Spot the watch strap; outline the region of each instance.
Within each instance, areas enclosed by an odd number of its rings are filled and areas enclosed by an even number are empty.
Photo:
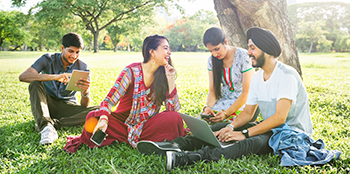
[[[247,138],[249,138],[249,131],[246,129],[245,129],[241,131],[243,135]]]

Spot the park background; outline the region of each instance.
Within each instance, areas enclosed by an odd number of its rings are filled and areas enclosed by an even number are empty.
[[[19,83],[18,75],[31,65],[40,56],[48,52],[60,52],[60,40],[63,34],[73,31],[81,34],[84,38],[86,46],[80,58],[89,64],[92,72],[92,80],[93,84],[91,90],[94,105],[99,105],[106,95],[122,68],[131,63],[142,61],[142,57],[140,52],[142,40],[148,35],[158,33],[168,37],[171,45],[173,62],[178,74],[176,81],[182,107],[181,112],[196,116],[204,104],[208,90],[208,80],[206,66],[206,60],[210,55],[205,49],[201,41],[204,31],[211,26],[220,26],[212,1],[205,1],[197,0],[193,2],[181,1],[168,4],[169,14],[164,6],[152,7],[152,13],[147,13],[149,18],[138,18],[117,22],[101,31],[97,43],[97,49],[94,49],[92,34],[75,15],[58,19],[46,14],[40,14],[40,10],[28,9],[22,11],[22,8],[0,9],[0,44],[0,135],[1,173],[165,173],[165,161],[157,156],[140,156],[137,151],[124,143],[93,150],[84,147],[71,156],[62,150],[66,142],[66,136],[80,134],[82,130],[81,126],[65,128],[59,131],[59,140],[49,146],[39,146],[40,135],[34,129],[34,123],[31,112],[27,87],[28,83]],[[338,150],[343,153],[340,160],[332,162],[322,166],[284,167],[279,166],[279,158],[272,155],[261,156],[253,155],[234,160],[227,160],[223,159],[218,162],[201,163],[172,171],[174,173],[348,173],[350,161],[349,125],[350,105],[350,74],[347,70],[350,65],[350,41],[349,32],[350,26],[349,3],[339,2],[315,2],[295,3],[299,1],[288,1],[288,13],[294,34],[305,85],[308,92],[311,111],[314,124],[314,139],[323,139],[326,143],[326,149],[333,150]],[[197,4],[212,4],[202,10],[190,10],[202,6]],[[175,5],[184,6],[182,14]],[[16,3],[24,1],[18,0],[12,0]]]

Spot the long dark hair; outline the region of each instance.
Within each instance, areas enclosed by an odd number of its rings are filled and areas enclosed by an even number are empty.
[[[166,94],[168,91],[168,82],[165,74],[165,70],[164,66],[161,66],[155,71],[154,76],[154,82],[153,80],[152,90],[155,94],[155,105],[160,106],[161,106],[166,99]],[[143,63],[147,63],[149,61],[150,57],[150,50],[156,50],[160,44],[162,40],[166,40],[169,43],[168,39],[164,36],[157,35],[153,35],[145,38],[143,42],[142,50],[142,54],[144,59]],[[171,66],[172,64],[171,58],[169,58],[168,62]]]
[[[214,88],[216,99],[218,99],[222,97],[221,92],[222,74],[223,68],[223,60],[219,60],[219,59],[212,55],[211,57],[212,63],[212,70],[213,74]],[[203,38],[203,43],[205,46],[209,43],[214,46],[216,46],[220,44],[220,43],[224,45],[225,43],[225,39],[226,37],[224,33],[221,29],[216,27],[212,27],[205,31]]]

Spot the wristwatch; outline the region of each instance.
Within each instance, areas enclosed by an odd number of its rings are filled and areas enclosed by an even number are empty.
[[[234,126],[230,124],[229,124],[225,127],[230,127],[234,132]]]
[[[247,129],[245,129],[241,131],[243,135],[247,138],[249,138],[249,133]]]

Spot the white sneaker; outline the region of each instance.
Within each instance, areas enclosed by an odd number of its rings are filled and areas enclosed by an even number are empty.
[[[39,143],[41,145],[50,144],[54,142],[54,141],[58,139],[58,135],[57,132],[54,127],[50,124],[49,124],[40,132],[41,136],[41,139]]]

